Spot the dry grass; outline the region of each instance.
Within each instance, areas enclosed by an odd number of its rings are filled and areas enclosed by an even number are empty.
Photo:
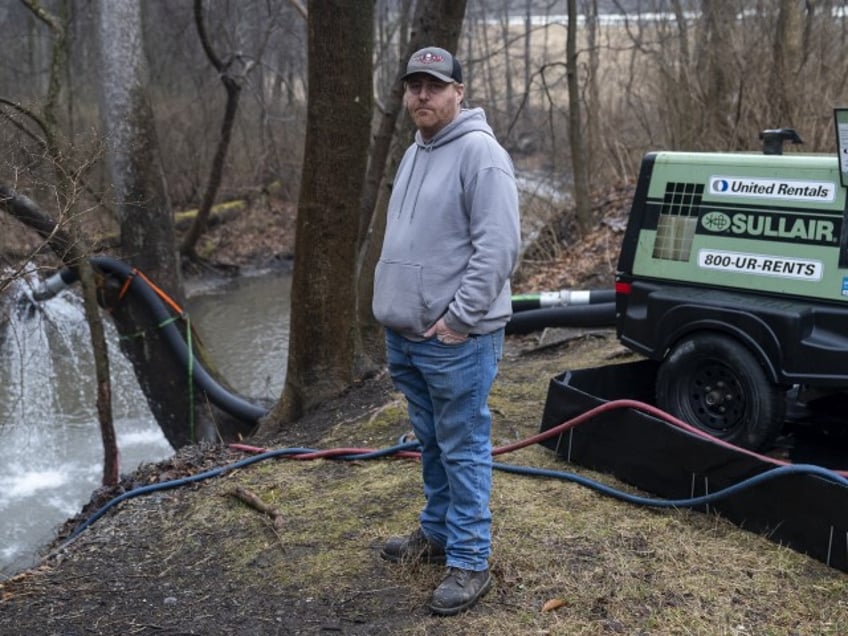
[[[37,627],[32,633],[58,633],[47,627],[82,624],[81,606],[99,607],[104,627],[84,633],[130,633],[129,625],[167,625],[193,634],[278,633],[420,634],[736,634],[848,634],[848,580],[844,574],[713,516],[682,510],[657,510],[620,503],[574,483],[496,472],[493,498],[495,587],[475,610],[447,620],[430,616],[423,607],[442,570],[431,566],[403,568],[383,562],[377,554],[384,537],[412,528],[422,499],[418,464],[410,460],[387,459],[357,462],[272,460],[258,463],[196,486],[131,500],[86,531],[58,560],[0,586],[0,633],[12,625]],[[549,379],[565,369],[604,364],[623,355],[610,333],[596,333],[528,353],[538,338],[514,339],[492,397],[496,446],[537,433]],[[327,430],[315,444],[319,448],[392,445],[407,428],[401,400],[390,392],[364,410],[331,409],[320,415]],[[535,445],[497,459],[504,462],[573,472],[629,490],[609,477],[569,465],[544,448]],[[237,485],[250,490],[283,516],[281,527],[231,495]],[[115,586],[126,596],[146,600],[135,604],[116,601]],[[57,623],[38,614],[48,606]],[[544,611],[554,600],[560,607]]]

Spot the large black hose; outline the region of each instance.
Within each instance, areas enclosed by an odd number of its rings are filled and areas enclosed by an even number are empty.
[[[616,323],[615,302],[606,302],[595,304],[557,307],[527,310],[515,313],[507,324],[505,330],[507,334],[524,334],[541,330],[547,327],[613,327]]]
[[[99,256],[90,258],[90,263],[95,267],[115,276],[124,281],[129,280],[128,291],[149,308],[156,323],[160,326],[167,343],[185,368],[191,368],[195,384],[207,394],[212,403],[235,418],[248,423],[254,423],[267,414],[267,410],[249,402],[221,386],[193,356],[171,314],[158,294],[141,276],[137,276],[132,268],[126,264],[113,258]],[[37,299],[47,298],[58,292],[60,284],[69,285],[77,281],[76,271],[66,268],[45,282],[43,286],[32,295]]]
[[[194,380],[198,387],[206,393],[212,403],[235,418],[248,423],[256,423],[268,413],[267,409],[251,403],[221,386],[193,356],[182,334],[173,320],[173,316],[157,292],[147,282],[144,277],[136,275],[132,267],[114,258],[100,256],[89,259],[92,265],[125,281],[129,280],[128,291],[149,308],[156,322],[160,326],[167,343],[185,368],[191,368]],[[513,304],[524,302],[524,310],[515,312],[505,329],[507,334],[524,334],[550,327],[603,327],[615,325],[614,290],[591,290],[574,292],[567,291],[525,295],[513,298]],[[33,291],[33,298],[37,300],[47,299],[77,281],[77,272],[71,268],[65,268],[43,282],[40,288]],[[560,299],[558,306],[534,309],[526,308],[540,305],[545,294],[555,295]],[[563,300],[571,304],[562,304]]]

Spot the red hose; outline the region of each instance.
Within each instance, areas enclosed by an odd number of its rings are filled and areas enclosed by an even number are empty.
[[[504,454],[547,440],[581,424],[586,421],[608,411],[625,408],[631,408],[648,414],[718,445],[768,463],[780,466],[792,465],[792,462],[778,459],[737,446],[708,434],[652,405],[631,399],[620,399],[603,403],[573,418],[540,433],[511,444],[495,448],[492,452],[493,456]],[[369,453],[377,450],[370,448],[338,448],[287,456],[288,458],[305,460],[309,459],[330,458],[342,455]],[[230,448],[246,452],[257,453],[267,452],[268,449],[241,444],[229,444]],[[394,456],[406,458],[420,458],[420,453],[416,451],[398,451]],[[842,476],[848,477],[848,471],[832,471]]]

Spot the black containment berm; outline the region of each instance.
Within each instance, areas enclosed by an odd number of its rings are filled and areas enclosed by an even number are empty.
[[[717,513],[741,527],[815,558],[837,569],[848,571],[848,484],[844,473],[805,464],[793,465],[726,444],[681,425],[652,405],[657,362],[646,360],[565,372],[551,380],[541,423],[542,433],[597,408],[598,414],[541,442],[568,462],[613,475],[622,481],[667,500],[692,499],[718,492],[722,495],[706,504],[688,506],[703,512]],[[733,488],[743,482],[752,483],[738,490]]]

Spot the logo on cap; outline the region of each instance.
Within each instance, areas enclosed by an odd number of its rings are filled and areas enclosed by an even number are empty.
[[[444,57],[430,51],[428,51],[416,57],[414,61],[424,65],[431,64],[436,64],[440,63],[444,61]]]

